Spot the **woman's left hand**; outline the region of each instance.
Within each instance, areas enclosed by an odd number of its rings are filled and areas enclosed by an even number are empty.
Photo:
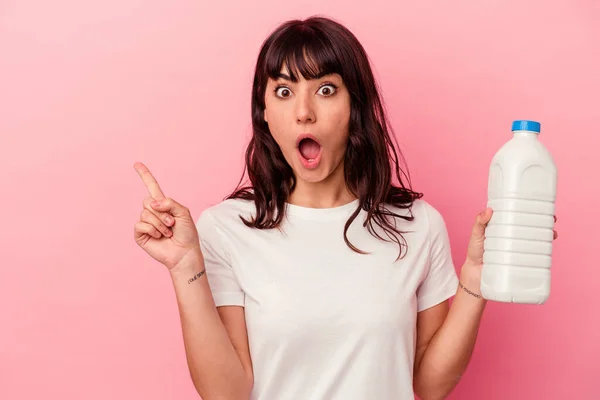
[[[483,264],[484,243],[485,237],[485,229],[491,218],[493,213],[492,209],[488,207],[476,217],[468,247],[466,259],[461,271],[461,275],[466,274],[470,281],[480,282],[481,271]],[[558,237],[557,231],[554,229],[554,240]],[[555,222],[557,221],[556,215],[554,218]]]

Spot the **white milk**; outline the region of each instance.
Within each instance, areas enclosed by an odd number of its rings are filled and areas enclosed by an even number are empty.
[[[557,178],[557,170],[551,155],[539,139],[540,127],[539,122],[518,120],[512,123],[513,137],[504,144],[493,157],[489,172],[487,206],[492,208],[494,212],[485,232],[483,267],[480,289],[484,298],[496,301],[529,304],[543,304],[549,297],[551,285],[551,262]]]

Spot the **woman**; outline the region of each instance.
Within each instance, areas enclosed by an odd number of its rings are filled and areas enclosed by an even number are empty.
[[[225,201],[204,211],[195,224],[187,208],[165,196],[147,168],[141,162],[134,165],[150,191],[139,222],[135,226],[135,240],[149,254],[168,268],[176,291],[188,364],[196,390],[205,400],[220,399],[302,400],[307,399],[413,399],[415,393],[423,399],[442,399],[455,387],[469,360],[485,303],[479,291],[484,229],[492,214],[488,208],[476,218],[466,260],[458,278],[452,262],[448,236],[442,215],[407,186],[376,84],[364,49],[349,30],[328,18],[315,18],[285,22],[266,39],[258,57],[252,91],[253,135],[245,157],[250,185],[238,188]],[[447,299],[456,294],[451,310]]]

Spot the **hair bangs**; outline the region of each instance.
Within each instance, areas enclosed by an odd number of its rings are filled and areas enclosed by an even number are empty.
[[[326,37],[322,37],[313,29],[296,26],[279,36],[270,48],[271,52],[267,53],[265,65],[268,76],[274,79],[281,77],[282,67],[285,65],[292,82],[298,82],[300,76],[307,80],[314,79],[333,73],[342,74],[342,62],[332,50],[334,46],[328,41]]]

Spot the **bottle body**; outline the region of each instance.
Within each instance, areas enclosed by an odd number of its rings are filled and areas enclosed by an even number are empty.
[[[498,150],[491,162],[488,181],[488,206],[494,211],[485,233],[483,266],[481,284],[482,296],[489,300],[527,304],[543,304],[550,296],[553,235],[557,179],[557,168],[551,155],[539,139],[539,124],[528,121],[514,121],[513,126],[513,137]]]

